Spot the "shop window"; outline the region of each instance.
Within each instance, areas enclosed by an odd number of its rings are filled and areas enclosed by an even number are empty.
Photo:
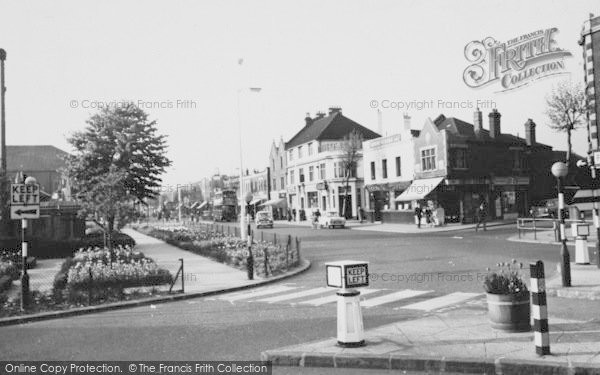
[[[422,149],[421,152],[421,163],[422,171],[428,171],[435,170],[436,168],[436,150],[435,146],[430,148]]]

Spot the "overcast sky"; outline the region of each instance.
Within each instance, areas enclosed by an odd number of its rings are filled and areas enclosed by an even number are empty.
[[[305,114],[340,105],[345,115],[377,132],[377,110],[372,108],[371,101],[418,102],[434,100],[434,107],[408,110],[413,128],[420,129],[427,117],[434,118],[442,113],[472,122],[473,108],[453,108],[445,102],[474,103],[478,100],[495,104],[502,115],[502,131],[523,136],[523,125],[529,117],[537,123],[538,140],[563,150],[566,146],[566,136],[550,131],[544,114],[545,94],[564,77],[583,82],[581,48],[577,43],[583,22],[590,13],[600,14],[598,0],[580,1],[279,1],[0,1],[0,46],[9,53],[6,63],[7,145],[51,144],[70,152],[65,136],[83,128],[96,103],[129,100],[140,103],[169,138],[169,156],[175,164],[164,177],[167,184],[194,182],[217,171],[234,174],[240,165],[237,96],[240,89],[244,168],[265,169],[272,140],[281,137],[287,141],[303,126]],[[524,34],[553,27],[560,29],[555,38],[558,46],[571,52],[574,56],[565,60],[569,74],[541,80],[517,90],[502,93],[498,84],[472,90],[461,78],[468,63],[463,54],[467,43],[490,36],[504,42]],[[382,108],[384,134],[401,128],[403,111]],[[574,151],[584,155],[587,151],[585,127],[575,134]],[[242,90],[249,87],[262,87],[260,94]],[[487,114],[492,108],[482,108],[487,129]]]

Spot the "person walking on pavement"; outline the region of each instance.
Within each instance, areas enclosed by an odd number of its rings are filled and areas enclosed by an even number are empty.
[[[480,225],[483,224],[483,230],[485,231],[487,230],[486,225],[487,217],[487,213],[486,206],[484,201],[483,200],[477,209],[476,214],[478,222],[475,228],[476,232],[478,231]]]
[[[423,213],[422,208],[421,210],[420,204],[417,203],[416,207],[415,208],[415,215],[417,223],[417,226],[420,230],[421,226],[421,221]]]

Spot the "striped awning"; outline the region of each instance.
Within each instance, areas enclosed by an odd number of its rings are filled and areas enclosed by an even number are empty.
[[[397,202],[402,202],[419,200],[423,199],[435,189],[442,181],[445,177],[438,177],[434,178],[414,180],[408,188],[394,200]]]

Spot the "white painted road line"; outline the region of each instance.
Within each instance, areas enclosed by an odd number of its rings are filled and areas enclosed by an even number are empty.
[[[482,295],[482,293],[472,293],[456,292],[447,295],[435,298],[430,299],[420,302],[408,305],[403,306],[395,309],[413,309],[418,310],[429,311],[437,309],[443,307],[456,304]]]
[[[332,295],[311,300],[300,302],[298,303],[301,304],[305,304],[315,306],[319,306],[330,303],[336,302],[338,297],[336,293],[332,290]],[[360,291],[362,296],[381,291],[381,289],[366,289]]]
[[[235,293],[235,295],[225,295],[217,299],[221,300],[225,300],[231,302],[244,299],[248,299],[261,296],[283,292],[286,292],[291,290],[298,289],[296,287],[282,286],[275,287],[264,289],[259,289],[243,293]]]
[[[366,300],[365,302],[361,302],[361,306],[367,308],[397,301],[410,298],[421,295],[433,292],[434,291],[428,291],[412,290],[408,289],[405,290]]]
[[[332,291],[332,289],[324,287],[320,287],[322,288],[317,288],[305,290],[289,294],[286,294],[279,296],[270,297],[259,300],[255,302],[265,302],[269,303],[280,302],[298,298],[320,294],[330,291]]]

